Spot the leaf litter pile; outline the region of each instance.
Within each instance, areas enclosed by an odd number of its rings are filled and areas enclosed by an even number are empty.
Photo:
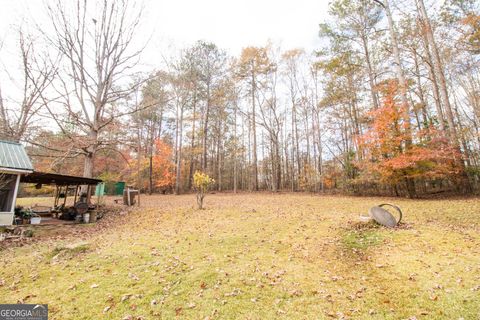
[[[480,314],[480,203],[477,199],[439,200],[410,200],[388,199],[399,205],[405,213],[404,224],[397,229],[387,229],[371,223],[359,223],[358,217],[386,199],[263,193],[259,194],[214,194],[206,196],[206,210],[195,210],[194,195],[143,197],[141,207],[119,217],[112,216],[94,226],[78,226],[58,236],[3,250],[0,268],[0,303],[48,303],[51,319],[319,319],[477,319]]]

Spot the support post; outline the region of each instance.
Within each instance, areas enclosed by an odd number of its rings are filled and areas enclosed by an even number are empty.
[[[66,202],[68,195],[68,186],[69,185],[65,186],[64,201],[63,205],[64,207],[66,206]]]
[[[57,184],[55,187],[55,194],[54,207],[56,208],[58,206],[59,192],[59,188]]]
[[[89,206],[90,205],[91,195],[91,185],[87,185],[87,188],[86,191],[87,189],[86,202]]]
[[[77,197],[78,193],[79,185],[77,185],[75,190],[74,203],[74,205],[77,201]]]

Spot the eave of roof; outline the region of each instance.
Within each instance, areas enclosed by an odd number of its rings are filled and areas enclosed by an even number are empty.
[[[50,185],[96,185],[102,182],[102,180],[98,179],[67,175],[34,171],[33,173],[28,174],[21,176],[20,182],[25,183],[30,183]]]
[[[34,171],[32,170],[18,169],[14,168],[10,168],[0,167],[0,172],[5,173],[26,174],[32,173]]]

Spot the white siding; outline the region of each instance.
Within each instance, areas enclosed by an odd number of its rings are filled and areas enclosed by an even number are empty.
[[[17,176],[14,187],[13,194],[11,201],[12,201],[11,205],[10,210],[9,212],[0,212],[0,226],[11,225],[13,224],[15,205],[16,207],[16,200],[20,182],[20,174],[17,174]]]

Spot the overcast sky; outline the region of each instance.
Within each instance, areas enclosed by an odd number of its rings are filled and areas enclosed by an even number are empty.
[[[187,46],[200,39],[214,42],[221,48],[225,49],[234,55],[238,55],[243,47],[250,45],[265,45],[269,39],[285,48],[302,47],[308,52],[318,47],[318,25],[326,16],[327,12],[328,0],[245,0],[239,1],[215,0],[145,0],[145,11],[142,25],[138,32],[138,37],[150,38],[149,44],[144,53],[144,58],[151,63],[154,56],[169,46],[180,48]],[[14,27],[19,25],[23,20],[44,23],[46,18],[43,13],[44,2],[49,0],[0,0],[0,39],[4,39],[7,46],[12,41],[15,34],[11,32]]]

